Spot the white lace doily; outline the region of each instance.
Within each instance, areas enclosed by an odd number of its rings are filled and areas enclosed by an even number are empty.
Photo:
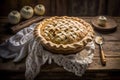
[[[92,60],[94,53],[95,46],[93,41],[87,44],[87,46],[81,52],[74,54],[67,55],[53,54],[43,49],[43,47],[39,44],[36,41],[33,36],[33,31],[36,24],[34,24],[20,31],[15,35],[13,36],[5,42],[4,43],[0,45],[0,57],[7,58],[14,58],[13,62],[18,62],[22,60],[25,56],[27,56],[26,61],[26,67],[25,76],[27,80],[32,80],[37,76],[40,71],[40,67],[48,61],[50,65],[52,62],[53,61],[60,66],[61,66],[66,70],[70,72],[76,73],[74,74],[80,76],[85,73],[85,71],[88,66],[92,61]]]

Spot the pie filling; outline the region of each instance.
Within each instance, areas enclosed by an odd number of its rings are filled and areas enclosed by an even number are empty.
[[[47,49],[50,48],[49,50],[53,49],[56,53],[57,50],[65,51],[70,50],[72,53],[72,49],[74,50],[78,48],[79,47],[84,47],[88,42],[92,41],[92,40],[94,36],[94,32],[90,24],[89,24],[83,20],[76,17],[69,17],[65,16],[59,17],[55,16],[57,17],[52,17],[48,19],[46,19],[39,24],[35,29],[34,32],[35,38],[40,41],[42,45],[46,47]],[[81,45],[82,44],[84,45]]]

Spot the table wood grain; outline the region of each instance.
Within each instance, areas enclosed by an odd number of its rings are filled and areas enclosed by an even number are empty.
[[[100,59],[99,51],[99,47],[98,45],[94,45],[96,46],[95,51],[95,55],[93,59],[93,61],[89,66],[86,72],[91,72],[91,71],[95,72],[99,71],[108,72],[106,71],[110,72],[115,71],[117,72],[120,71],[120,17],[113,17],[114,19],[117,23],[118,24],[117,29],[116,31],[112,33],[106,34],[98,33],[101,34],[103,36],[105,43],[104,41],[103,47],[107,61],[106,64],[106,66],[102,66]],[[19,63],[13,63],[12,60],[4,60],[0,58],[0,71],[4,71],[5,69],[5,71],[20,72],[24,72],[25,70],[25,65],[24,60]],[[6,27],[7,28],[9,27],[5,25],[9,22],[8,21],[6,17],[1,17],[0,20],[0,43],[4,42],[7,39],[13,35],[15,34],[12,34],[6,31]],[[41,72],[44,73],[49,72],[53,73],[52,72],[56,73],[57,71],[57,73],[64,72],[64,73],[66,72],[63,68],[59,66],[54,63],[50,64],[46,64],[42,66]],[[94,17],[79,17],[90,23],[91,25],[91,19]]]

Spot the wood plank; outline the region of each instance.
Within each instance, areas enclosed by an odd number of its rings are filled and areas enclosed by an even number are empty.
[[[119,37],[120,30],[120,17],[116,17],[118,18],[114,18],[119,22],[118,24],[119,24],[117,31],[113,33],[109,34],[103,34],[103,35],[105,42],[103,45],[104,50],[106,55],[107,60],[107,64],[106,66],[102,66],[100,60],[99,53],[99,49],[97,44],[96,46],[95,55],[93,61],[92,65],[91,63],[88,69],[86,70],[89,71],[96,71],[100,70],[103,71],[107,71],[111,70],[110,71],[114,70],[116,71],[118,70],[119,72],[120,68],[120,35]],[[25,64],[24,62],[20,63],[14,63],[11,61],[7,61],[7,62],[3,60],[0,60],[0,70],[15,71],[15,72],[19,71],[20,72],[24,72],[25,70]],[[57,65],[53,63],[54,64],[49,65],[47,64],[43,66],[42,67],[41,71],[44,72],[66,72],[62,67],[58,66]],[[1,40],[3,41],[9,38],[9,37],[13,35],[3,34],[5,35],[1,34],[0,33],[0,37],[3,37],[1,38],[0,39]],[[90,22],[91,17],[80,17],[82,18],[89,22]],[[1,23],[5,23],[5,19],[7,18],[4,19],[3,17],[4,21]]]
[[[72,13],[71,14],[72,16],[85,16],[86,14],[88,16],[96,15],[97,13],[94,13],[94,10],[95,12],[98,12],[98,5],[95,4],[98,3],[98,1],[92,0],[90,2],[88,0],[80,1],[80,0],[73,0],[71,1],[71,6],[72,6],[71,11]],[[87,10],[88,7],[91,7]],[[88,13],[90,13],[88,14]],[[92,6],[91,6],[92,5]],[[93,13],[94,13],[94,14]]]
[[[67,6],[68,8],[67,2],[69,1],[65,0],[56,0],[56,5],[55,3],[56,9],[56,15],[60,16],[61,15],[67,15],[67,9],[68,11]],[[61,5],[62,5],[62,6],[61,7]]]
[[[110,71],[115,70],[120,70],[120,58],[107,58],[107,62],[106,66],[102,66],[100,60],[100,58],[98,57],[94,57],[93,61],[90,65],[87,70],[89,71],[90,69],[90,71],[93,70],[91,71],[104,70],[106,71],[109,70],[107,71],[112,70]],[[24,62],[20,63],[14,63],[11,61],[6,62],[2,63],[4,62],[0,62],[0,70],[14,71],[18,71],[22,72],[25,71],[25,63]],[[56,63],[49,64],[45,63],[47,64],[43,65],[41,71],[44,72],[64,72],[65,70],[61,67],[55,64]]]
[[[8,23],[8,18],[6,17],[0,17],[0,23]]]
[[[18,3],[17,5],[18,0],[8,0],[10,1],[6,0],[2,1],[4,0],[0,0],[0,10],[2,10],[0,14],[0,16],[4,16],[2,15],[7,16],[8,16],[9,12],[13,10],[16,10],[18,5]]]
[[[120,41],[118,42],[114,42],[116,41],[112,42],[105,42],[103,45],[103,49],[105,53],[106,57],[119,57],[120,59]],[[100,50],[98,45],[96,45],[95,54],[95,56],[99,56],[100,51],[98,50]]]
[[[40,72],[38,76],[37,76],[35,80],[120,80],[119,73],[111,72],[112,73],[104,72],[87,72],[89,71],[85,72],[85,73],[82,77],[78,76],[75,75],[75,74],[68,72]],[[24,72],[21,72],[17,73],[19,72],[9,71],[2,71],[1,73],[0,71],[0,76],[1,74],[0,78],[4,80],[24,80],[25,79]]]
[[[21,72],[25,71],[25,63],[24,62],[18,63],[14,63],[10,60],[6,62],[7,61],[4,61],[0,60],[0,71],[4,70],[7,71],[16,71],[14,72],[18,71]]]
[[[120,70],[120,64],[119,66],[120,62],[120,58],[115,58],[117,59],[111,58],[107,58],[107,62],[106,66],[102,66],[100,60],[101,59],[95,58],[94,59],[92,65],[91,63],[87,70],[89,71],[90,70],[96,71],[97,70],[107,70],[105,71],[109,70],[113,71],[111,70]],[[41,68],[44,68],[41,70],[47,72],[52,71],[59,71],[57,72],[61,71],[59,72],[64,71],[66,71],[61,67],[60,67],[55,64],[50,64],[52,65],[47,66],[49,65],[45,65]],[[56,68],[56,66],[57,66],[57,67]]]
[[[7,34],[3,34],[5,35],[0,35],[0,44],[11,37],[13,35]]]
[[[34,17],[28,20],[24,21],[23,21],[20,23],[11,27],[10,29],[11,29],[13,33],[15,33],[19,31],[24,28],[28,27],[32,24],[43,20],[44,18],[45,17],[41,17],[35,16],[37,17]]]
[[[107,59],[106,66],[102,66],[100,60],[101,59],[97,59],[95,58],[93,62],[89,67],[88,70],[120,70],[120,58],[105,58]]]

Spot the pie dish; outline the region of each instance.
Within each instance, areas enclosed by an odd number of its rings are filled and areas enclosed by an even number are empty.
[[[75,53],[76,53],[82,50],[87,44],[88,43],[92,41],[94,37],[94,31],[91,25],[83,20],[79,18],[75,17],[61,16],[62,17],[55,16],[54,17],[50,17],[52,18],[45,19],[36,26],[34,30],[34,36],[37,41],[46,49],[54,53],[68,54]]]

